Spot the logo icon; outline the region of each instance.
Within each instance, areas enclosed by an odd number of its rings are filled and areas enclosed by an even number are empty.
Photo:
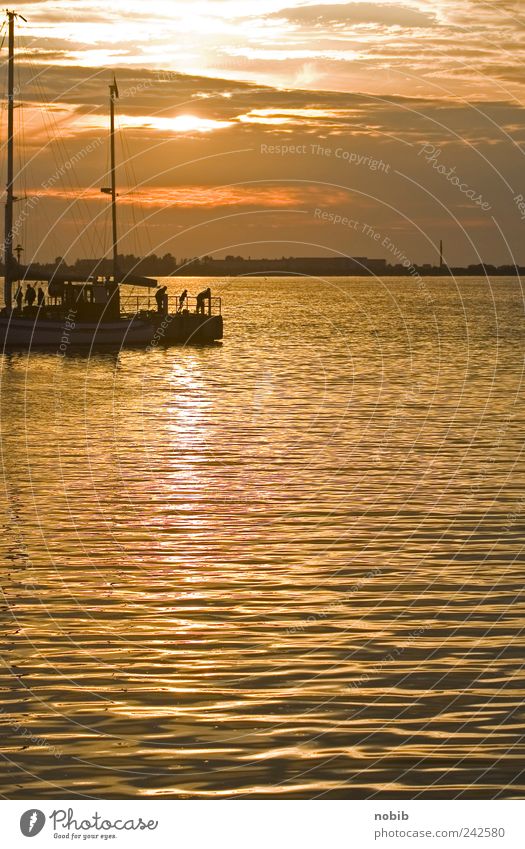
[[[20,819],[20,829],[23,835],[27,837],[33,837],[40,833],[45,824],[46,818],[44,813],[37,809],[30,809],[23,814]]]

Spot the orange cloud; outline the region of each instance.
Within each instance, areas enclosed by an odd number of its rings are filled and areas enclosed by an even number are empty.
[[[119,197],[120,204],[166,208],[174,207],[183,208],[252,207],[279,208],[295,208],[321,201],[326,204],[336,204],[344,202],[349,195],[343,190],[325,189],[321,186],[294,185],[293,186],[255,184],[232,186],[200,186],[196,185],[155,187],[127,193],[123,192]],[[68,200],[83,200],[108,202],[107,197],[95,189],[88,189],[80,192],[56,187],[45,191],[37,190],[31,193],[35,196]]]

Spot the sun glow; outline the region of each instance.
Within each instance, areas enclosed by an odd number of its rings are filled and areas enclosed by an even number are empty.
[[[151,115],[134,115],[120,114],[118,120],[120,128],[152,130],[177,134],[196,133],[206,133],[232,126],[232,122],[227,120],[218,120],[210,118],[206,118],[191,114],[183,114],[171,117]],[[104,130],[107,125],[107,118],[103,115],[84,115],[76,113],[70,118],[76,130]]]
[[[230,126],[232,122],[226,121],[220,121],[202,118],[189,114],[183,114],[174,118],[158,119],[154,119],[154,124],[160,129],[170,129],[175,132],[190,132],[194,131],[201,132],[206,132],[225,127]]]
[[[167,131],[175,133],[190,133],[194,132],[203,133],[231,126],[231,122],[204,118],[190,114],[184,114],[173,117],[143,116],[131,116],[121,115],[120,120],[121,126],[140,127],[150,128],[162,131]]]

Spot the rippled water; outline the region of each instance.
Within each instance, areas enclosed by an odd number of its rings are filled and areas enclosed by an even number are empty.
[[[52,354],[2,356],[2,561],[1,788],[6,797],[153,797],[515,797],[523,795],[523,545],[524,513],[523,297],[518,281],[385,280],[239,280],[213,281],[213,290],[224,297],[225,339],[221,346],[59,358]],[[177,281],[174,288],[198,289],[202,281]]]

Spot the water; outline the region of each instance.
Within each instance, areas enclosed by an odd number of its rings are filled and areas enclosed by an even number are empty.
[[[7,798],[136,797],[523,797],[523,483],[523,295],[518,281],[373,280],[297,281],[239,279],[211,284],[224,300],[224,345],[60,358],[53,354],[4,354],[2,370],[2,560],[1,787]],[[198,289],[203,281],[176,281],[173,289]]]

